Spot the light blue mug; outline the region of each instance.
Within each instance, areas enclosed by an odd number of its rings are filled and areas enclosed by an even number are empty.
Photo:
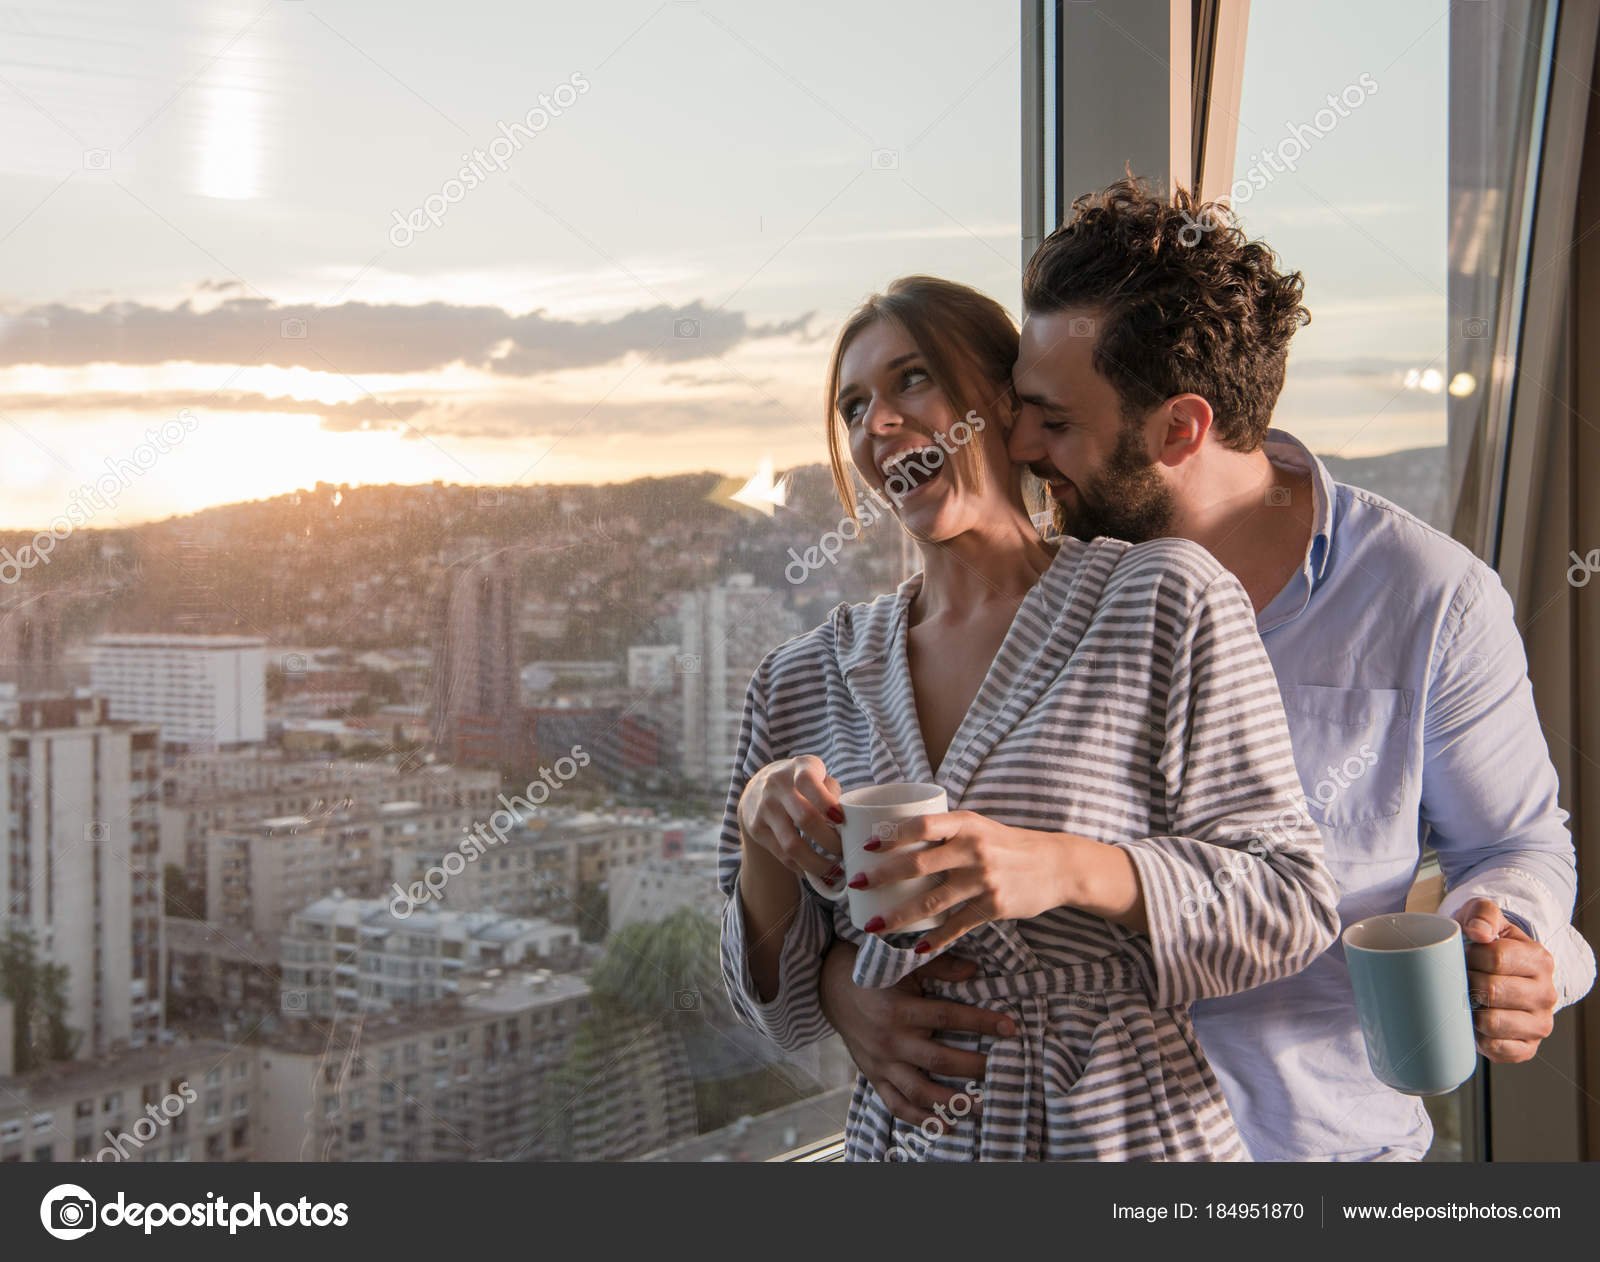
[[[1465,948],[1459,925],[1447,916],[1419,913],[1391,913],[1369,917],[1347,927],[1342,938],[1371,1069],[1380,1081],[1400,1092],[1422,1096],[1448,1093],[1473,1075],[1477,1057],[1465,959]]]

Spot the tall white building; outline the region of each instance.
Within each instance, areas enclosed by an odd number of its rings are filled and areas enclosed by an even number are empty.
[[[111,719],[156,724],[161,730],[161,741],[199,749],[211,749],[265,739],[265,640],[253,637],[162,634],[113,634],[97,637],[91,675],[92,691],[108,700]]]
[[[63,696],[19,700],[4,717],[5,775],[0,777],[0,819],[3,823],[4,853],[0,858],[0,923],[31,930],[41,958],[66,967],[66,1022],[80,1034],[79,1057],[104,1054],[120,1043],[138,1047],[154,1040],[162,1022],[161,879],[159,823],[160,751],[155,727],[107,722],[102,698]]]
[[[799,616],[786,606],[782,593],[756,585],[751,575],[739,574],[699,591],[680,594],[678,605],[682,715],[681,761],[684,778],[715,792],[725,792],[730,777],[746,691],[753,672],[769,651],[801,631]]]

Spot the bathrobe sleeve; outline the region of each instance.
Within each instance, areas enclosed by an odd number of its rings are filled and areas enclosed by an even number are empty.
[[[834,940],[831,908],[800,877],[801,899],[785,935],[781,951],[778,992],[769,1000],[762,1001],[749,970],[747,924],[738,882],[742,851],[737,812],[740,797],[754,773],[777,758],[770,746],[766,682],[770,658],[757,671],[748,688],[719,847],[718,886],[727,897],[721,929],[721,965],[727,992],[739,1018],[789,1052],[802,1048],[833,1032],[822,1012],[818,991],[822,958]]]
[[[1163,748],[1158,771],[1165,785],[1167,834],[1123,842],[1137,869],[1147,910],[1159,1005],[1175,1005],[1245,990],[1300,971],[1332,943],[1338,932],[1337,888],[1322,859],[1322,840],[1305,804],[1275,675],[1256,629],[1255,615],[1241,584],[1225,571],[1201,587],[1179,581],[1162,582],[1157,601],[1158,645],[1171,644]]]

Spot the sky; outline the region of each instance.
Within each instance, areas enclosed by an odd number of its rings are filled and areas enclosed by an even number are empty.
[[[120,488],[91,524],[122,525],[324,483],[608,481],[709,468],[731,475],[822,460],[822,382],[833,331],[862,297],[904,272],[931,271],[986,289],[1015,311],[1019,276],[1019,22],[1013,3],[940,0],[791,4],[752,0],[427,5],[363,0],[187,0],[181,3],[62,0],[0,12],[0,527],[37,527],[63,511],[76,489],[120,468]],[[1241,206],[1247,228],[1307,275],[1313,324],[1298,337],[1280,415],[1319,450],[1359,456],[1443,441],[1443,396],[1403,384],[1443,357],[1446,4],[1429,0],[1323,5],[1277,0],[1254,5],[1240,122],[1239,171],[1365,73],[1377,89]]]

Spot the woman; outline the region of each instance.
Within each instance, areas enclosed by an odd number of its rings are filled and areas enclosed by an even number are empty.
[[[816,992],[821,956],[835,933],[857,943],[856,982],[889,986],[952,942],[981,965],[981,976],[942,992],[1008,1013],[1013,1035],[989,1043],[980,1117],[919,1133],[895,1118],[865,1078],[858,1078],[846,1128],[849,1159],[1246,1159],[1245,1151],[1188,1020],[1188,1002],[1253,987],[1300,970],[1333,941],[1337,901],[1296,775],[1276,685],[1242,587],[1201,548],[1182,540],[1042,543],[1005,450],[1018,334],[998,304],[960,285],[912,276],[871,299],[843,326],[829,371],[830,449],[840,498],[855,511],[841,437],[856,475],[890,499],[921,554],[924,570],[870,604],[838,607],[826,623],[772,651],[751,680],[722,838],[723,971],[742,1018],[791,1051],[827,1033]],[[933,902],[903,907],[860,931],[800,878],[808,872],[837,884],[842,791],[888,781],[938,782],[953,810],[900,828],[873,866],[850,877],[859,888],[937,872],[944,878]],[[896,930],[947,909],[945,924],[921,937]]]

